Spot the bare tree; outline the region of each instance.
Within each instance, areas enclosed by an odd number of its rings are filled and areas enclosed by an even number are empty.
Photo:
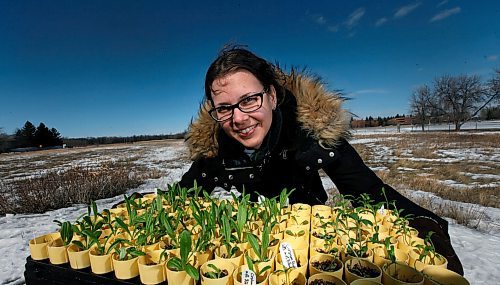
[[[412,94],[410,101],[411,106],[410,107],[412,112],[417,119],[420,124],[423,132],[425,129],[425,123],[428,119],[431,114],[433,105],[432,102],[433,98],[431,90],[427,85],[422,85],[424,86],[417,87]]]
[[[445,75],[436,79],[434,83],[434,94],[437,100],[433,106],[437,110],[447,114],[455,125],[455,130],[458,131],[463,124],[478,114],[480,110],[486,106],[490,100],[480,80],[479,76],[473,75],[472,76],[464,75],[454,77]]]
[[[494,73],[492,77],[488,82],[486,91],[489,98],[489,100],[485,103],[488,104],[491,102],[495,102],[500,103],[500,69],[495,69]]]

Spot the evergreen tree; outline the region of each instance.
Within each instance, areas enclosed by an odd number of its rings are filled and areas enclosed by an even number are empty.
[[[29,121],[26,121],[26,122],[23,127],[23,128],[17,130],[15,134],[16,146],[19,147],[31,147],[36,145],[35,142],[35,135],[36,129],[34,125]]]
[[[36,130],[35,135],[35,141],[37,146],[43,147],[50,146],[51,144],[52,138],[52,134],[50,130],[46,127],[44,123],[40,123]]]
[[[62,145],[63,143],[63,141],[60,133],[55,128],[51,128],[50,130],[51,136],[51,140],[50,145],[53,146]]]

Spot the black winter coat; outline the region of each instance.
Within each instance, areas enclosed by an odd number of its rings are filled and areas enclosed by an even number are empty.
[[[411,214],[415,217],[413,225],[424,234],[427,230],[419,228],[419,222],[442,233],[440,240],[447,240],[442,247],[441,252],[448,250],[447,255],[452,256],[454,252],[449,241],[447,222],[433,213],[415,204],[381,181],[371,169],[367,167],[352,146],[347,142],[348,134],[344,110],[340,108],[342,99],[324,90],[320,82],[300,75],[291,74],[285,85],[286,93],[282,102],[274,112],[272,126],[260,149],[251,156],[246,154],[242,145],[230,138],[205,114],[209,107],[202,106],[198,120],[191,124],[187,140],[194,161],[190,169],[183,175],[180,185],[184,187],[192,187],[195,181],[207,191],[211,191],[218,186],[228,190],[235,188],[250,194],[253,200],[257,199],[258,194],[268,197],[277,197],[283,188],[295,189],[290,198],[290,203],[324,204],[328,197],[322,183],[319,171],[321,169],[329,176],[341,194],[357,197],[362,193],[367,193],[375,202],[394,201],[399,209],[405,209],[404,214]],[[460,263],[457,258],[460,269],[454,270],[463,274]]]

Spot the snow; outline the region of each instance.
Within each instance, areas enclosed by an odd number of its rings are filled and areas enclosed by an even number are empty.
[[[478,223],[478,229],[473,229],[457,224],[454,220],[448,219],[450,223],[449,230],[453,245],[464,266],[465,276],[472,284],[499,284],[500,276],[500,234],[500,209],[445,200],[430,193],[424,192],[407,190],[408,195],[430,198],[434,206],[448,206],[453,204],[464,208],[471,207],[485,214]],[[47,212],[43,214],[22,215],[15,215],[9,214],[0,218],[0,249],[3,253],[0,261],[3,265],[0,269],[0,284],[24,284],[24,267],[29,251],[28,242],[34,237],[55,231],[57,226],[52,220],[74,220],[88,209],[86,205],[75,205],[70,207]],[[154,148],[147,151],[146,155],[142,157],[140,163],[152,168],[156,168],[160,165],[168,166],[168,173],[162,178],[149,180],[138,188],[129,190],[128,194],[135,192],[152,192],[157,188],[165,189],[167,185],[179,180],[184,172],[188,170],[189,164],[182,159],[186,150],[175,147]],[[122,200],[121,196],[96,201],[99,209],[108,208]],[[396,159],[391,151],[387,149],[379,148],[380,159],[392,160]],[[461,155],[468,155],[472,152],[460,151],[445,154],[459,160]],[[326,189],[334,188],[333,182],[327,177],[321,177]],[[365,140],[359,139],[353,143],[372,143],[376,140]],[[91,164],[94,159],[83,159],[79,162]],[[9,160],[21,159],[15,155],[8,156]],[[496,151],[494,162],[499,162],[498,155],[499,150]],[[449,180],[444,182],[456,186],[457,182]],[[492,179],[499,179],[498,175],[486,175]],[[472,177],[482,177],[478,174],[466,173]],[[414,170],[409,168],[399,170],[410,171]],[[381,167],[371,169],[378,170],[385,169]],[[25,154],[22,159],[27,159]]]

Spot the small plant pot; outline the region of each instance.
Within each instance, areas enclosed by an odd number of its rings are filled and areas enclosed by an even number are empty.
[[[236,253],[234,257],[228,258],[222,257],[227,254],[227,251],[225,247],[223,245],[215,250],[215,259],[221,259],[230,261],[234,266],[236,268],[244,264],[244,255],[242,251],[240,250],[237,252]]]
[[[324,274],[334,276],[339,279],[343,279],[343,263],[338,259],[331,255],[323,254],[315,254],[317,255],[312,256],[310,260],[309,261],[309,276],[313,276],[317,274]],[[317,263],[324,264],[330,263],[331,264],[336,264],[336,268],[337,269],[328,271],[322,270],[325,268],[319,268],[312,265]]]
[[[287,278],[287,275],[283,272],[274,272],[269,275],[269,285],[305,285],[306,283],[306,279],[305,275],[299,272],[295,271],[290,271]]]
[[[67,249],[68,257],[71,268],[76,269],[82,269],[86,268],[90,266],[90,263],[89,250],[85,250],[81,251],[79,248],[74,245],[71,245],[67,247]]]
[[[299,255],[295,252],[294,251],[295,257],[295,258],[299,266],[299,267],[291,269],[291,272],[296,272],[306,276],[308,267],[308,262],[307,255]],[[276,259],[276,270],[284,270],[284,266],[283,266],[281,258],[281,254],[279,254]]]
[[[409,265],[419,271],[422,271],[425,267],[432,266],[433,266],[445,269],[447,268],[448,261],[445,257],[437,253],[436,253],[432,259],[429,255],[424,257],[422,260],[419,260],[419,255],[417,251],[416,250],[412,250],[409,254]]]
[[[312,275],[308,280],[308,285],[312,285],[316,284],[315,280],[316,281],[323,281],[330,282],[336,285],[346,285],[346,284],[343,280],[338,278],[338,277],[323,273],[317,273],[319,274]],[[318,283],[319,284],[324,284],[322,283]]]
[[[92,272],[96,274],[105,274],[110,272],[114,270],[113,269],[112,254],[101,255],[97,255],[95,251],[91,250],[90,252],[89,250],[89,256],[91,268]]]
[[[382,280],[384,285],[420,285],[424,284],[424,279],[422,274],[418,271],[412,268],[405,264],[401,263],[391,263],[383,267],[383,273]]]
[[[346,261],[344,266],[346,283],[350,284],[353,281],[359,279],[364,279],[376,281],[381,283],[382,274],[381,269],[374,263],[364,259],[355,258],[351,258]],[[364,268],[363,270],[369,271],[373,273],[373,275],[368,277],[369,276],[364,276],[353,270],[359,267]]]
[[[380,247],[378,248],[373,249],[373,262],[381,268],[386,264],[388,264],[392,262],[389,260],[385,249]],[[409,260],[408,254],[403,251],[403,250],[396,248],[395,248],[394,252],[396,259],[397,262],[408,264],[408,260]]]
[[[273,250],[268,249],[268,261],[258,262],[254,262],[254,266],[256,271],[259,271],[267,266],[271,266],[270,271],[274,271],[275,267],[275,260],[276,256]],[[252,260],[256,260],[257,256],[253,250],[252,248],[251,250],[247,251],[248,252],[244,254],[250,255],[249,256]],[[244,260],[244,265],[247,265],[247,261],[245,257]]]
[[[308,204],[300,203],[296,203],[292,205],[291,206],[291,211],[294,212],[299,212],[306,213],[310,215],[311,213],[312,206]]]
[[[139,275],[138,262],[138,257],[135,257],[129,260],[117,260],[117,256],[114,253],[112,259],[115,276],[118,279],[125,280],[133,278]]]
[[[232,275],[235,270],[234,264],[229,261],[221,259],[212,260],[208,261],[201,265],[200,269],[201,281],[201,285],[218,285],[216,284],[233,285]],[[214,270],[207,265],[211,264],[223,271],[226,271],[227,275],[223,277],[215,279],[204,276],[206,272],[213,272]]]
[[[233,284],[236,285],[243,285],[242,281],[242,277],[241,275],[243,271],[249,270],[248,265],[245,264],[241,266],[238,269],[233,272]],[[256,284],[259,285],[267,285],[268,283],[268,279],[270,272],[271,271],[266,271],[263,275],[259,276],[256,276]]]
[[[152,284],[158,284],[164,282],[166,279],[165,266],[165,262],[157,263],[153,262],[150,257],[146,256],[140,256],[138,259],[138,266],[141,283],[149,285]]]
[[[285,238],[280,242],[283,243],[289,243],[297,255],[305,255],[307,258],[309,247],[309,243],[307,242],[309,241],[304,238],[293,238],[287,237],[289,238]]]
[[[59,233],[51,233],[53,234],[48,234],[37,237],[34,238],[29,241],[29,246],[31,258],[34,260],[43,260],[49,258],[47,249],[49,242],[51,242],[59,238],[61,238],[60,237]]]
[[[56,265],[68,263],[69,262],[67,250],[67,246],[64,246],[62,240],[58,239],[48,243],[47,248],[49,260],[51,264],[56,264]]]
[[[323,216],[327,216],[332,214],[332,209],[330,206],[324,205],[314,205],[310,208],[312,208],[312,216],[315,216],[316,213],[318,213],[322,215]]]
[[[429,266],[424,268],[422,272],[424,276],[424,285],[470,285],[468,280],[462,276],[450,270],[433,266]]]
[[[184,285],[195,285],[195,280],[185,271],[178,271],[172,270],[166,266],[165,265],[165,270],[166,274],[167,284]]]
[[[425,241],[421,238],[411,235],[407,236],[399,236],[397,239],[398,243],[397,244],[398,248],[408,253],[409,254],[415,249],[416,245],[425,245]]]

